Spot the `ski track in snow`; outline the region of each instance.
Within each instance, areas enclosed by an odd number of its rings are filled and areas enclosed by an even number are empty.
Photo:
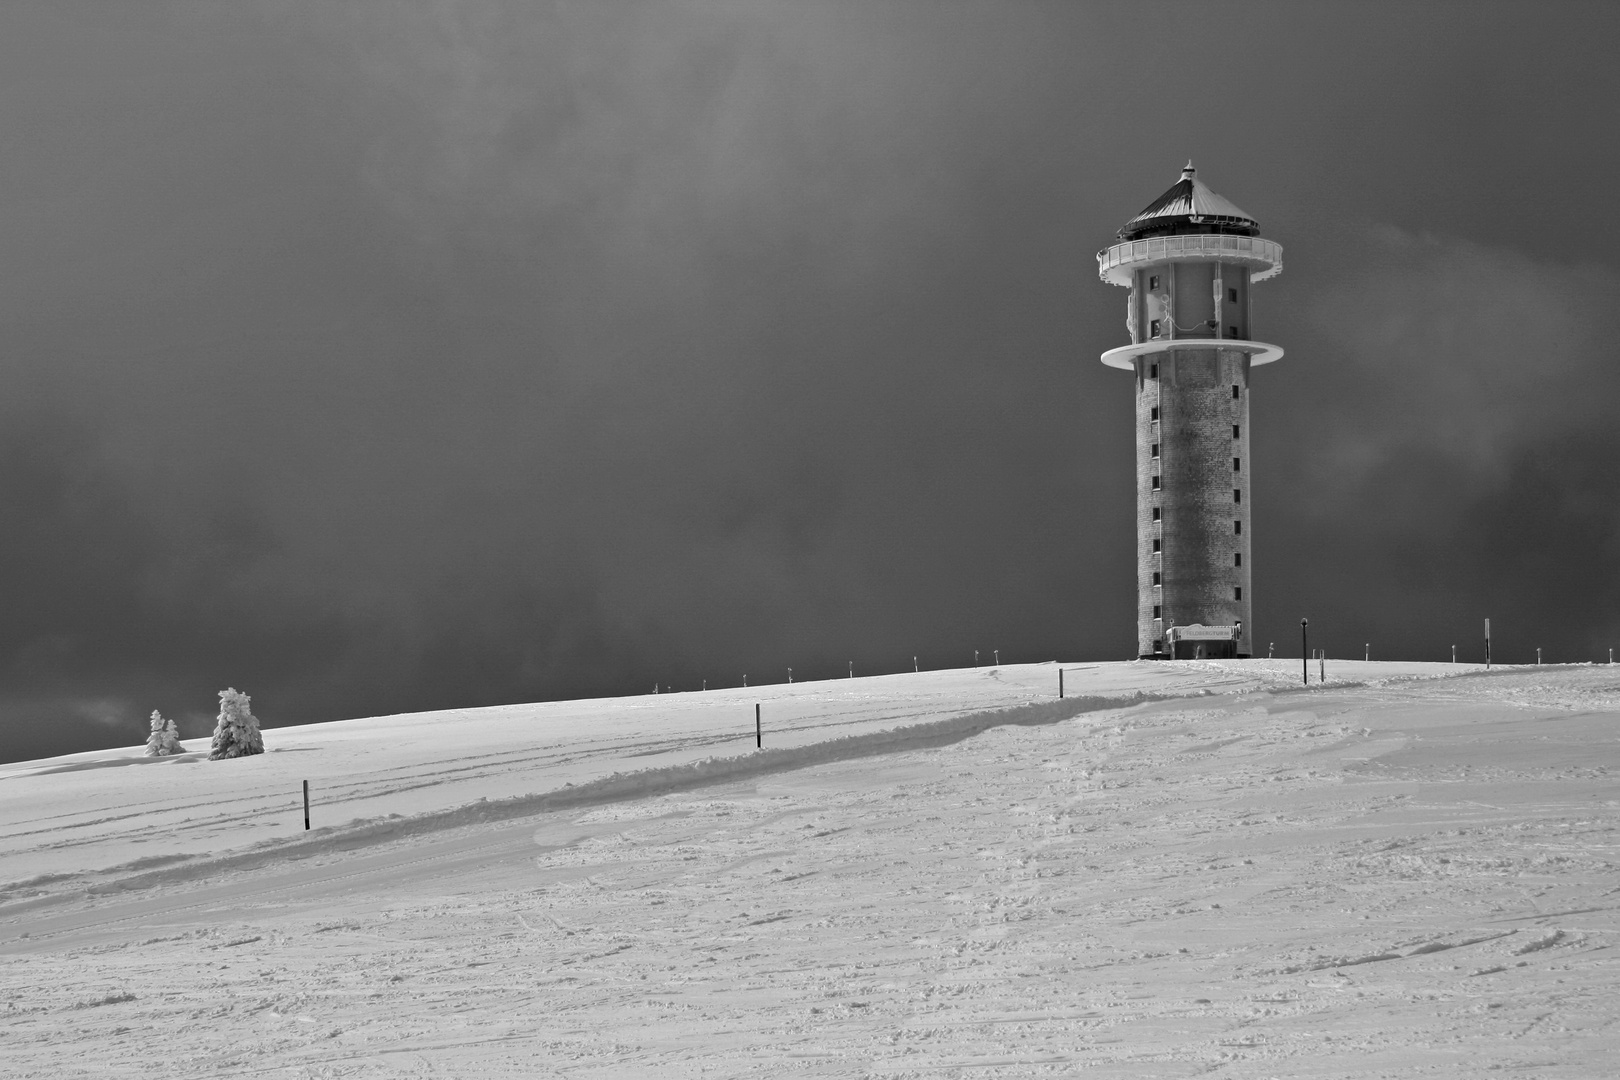
[[[1069,695],[1156,698],[1046,723],[1047,713],[949,742],[951,717],[1052,698],[1051,664],[369,720],[265,732],[273,753],[238,761],[125,767],[130,750],[0,766],[5,892],[0,898],[0,1076],[1135,1077],[1596,1077],[1614,1073],[1620,793],[1620,676],[1610,667],[1470,668],[1329,661],[1329,685],[1298,689],[1298,660],[1066,666]],[[614,798],[481,821],[457,808],[591,784],[646,769],[646,787]],[[752,755],[752,701],[765,701],[767,745],[788,748],[769,770],[692,785],[694,761]],[[319,833],[302,833],[299,776],[317,777]],[[817,761],[819,748],[850,734],[875,740],[858,757]],[[437,822],[431,830],[391,836],[379,822]]]

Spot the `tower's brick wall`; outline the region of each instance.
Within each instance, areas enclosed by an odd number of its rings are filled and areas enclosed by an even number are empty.
[[[1236,651],[1250,654],[1253,637],[1249,512],[1251,505],[1248,404],[1249,360],[1244,353],[1189,341],[1187,347],[1143,358],[1138,365],[1136,445],[1138,501],[1139,656],[1167,650],[1166,631],[1172,626],[1244,624],[1244,637]]]

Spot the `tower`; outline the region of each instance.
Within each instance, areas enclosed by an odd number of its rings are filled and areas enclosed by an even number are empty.
[[[1202,183],[1190,161],[1179,181],[1121,228],[1117,243],[1097,253],[1101,279],[1130,289],[1127,322],[1132,344],[1103,352],[1101,362],[1135,375],[1137,496],[1138,652],[1142,658],[1237,657],[1251,655],[1252,628],[1249,385],[1251,368],[1282,358],[1283,349],[1251,339],[1250,286],[1282,272],[1281,246],[1258,236],[1258,222]]]

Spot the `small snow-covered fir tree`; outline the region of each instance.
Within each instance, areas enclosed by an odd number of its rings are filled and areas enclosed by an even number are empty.
[[[146,756],[169,756],[183,753],[184,749],[181,745],[178,729],[174,720],[165,718],[155,709],[151,715],[151,728],[145,751]]]
[[[249,696],[232,688],[220,692],[220,709],[210,751],[210,761],[264,753],[264,749],[258,721],[251,713]]]

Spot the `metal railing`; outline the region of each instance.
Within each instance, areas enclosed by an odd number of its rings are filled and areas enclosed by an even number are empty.
[[[1127,283],[1111,273],[1133,264],[1184,259],[1222,259],[1260,264],[1265,268],[1250,280],[1257,281],[1276,275],[1282,268],[1282,246],[1264,238],[1214,234],[1196,234],[1152,238],[1121,243],[1098,252],[1099,275],[1105,280],[1115,280],[1121,284]]]

